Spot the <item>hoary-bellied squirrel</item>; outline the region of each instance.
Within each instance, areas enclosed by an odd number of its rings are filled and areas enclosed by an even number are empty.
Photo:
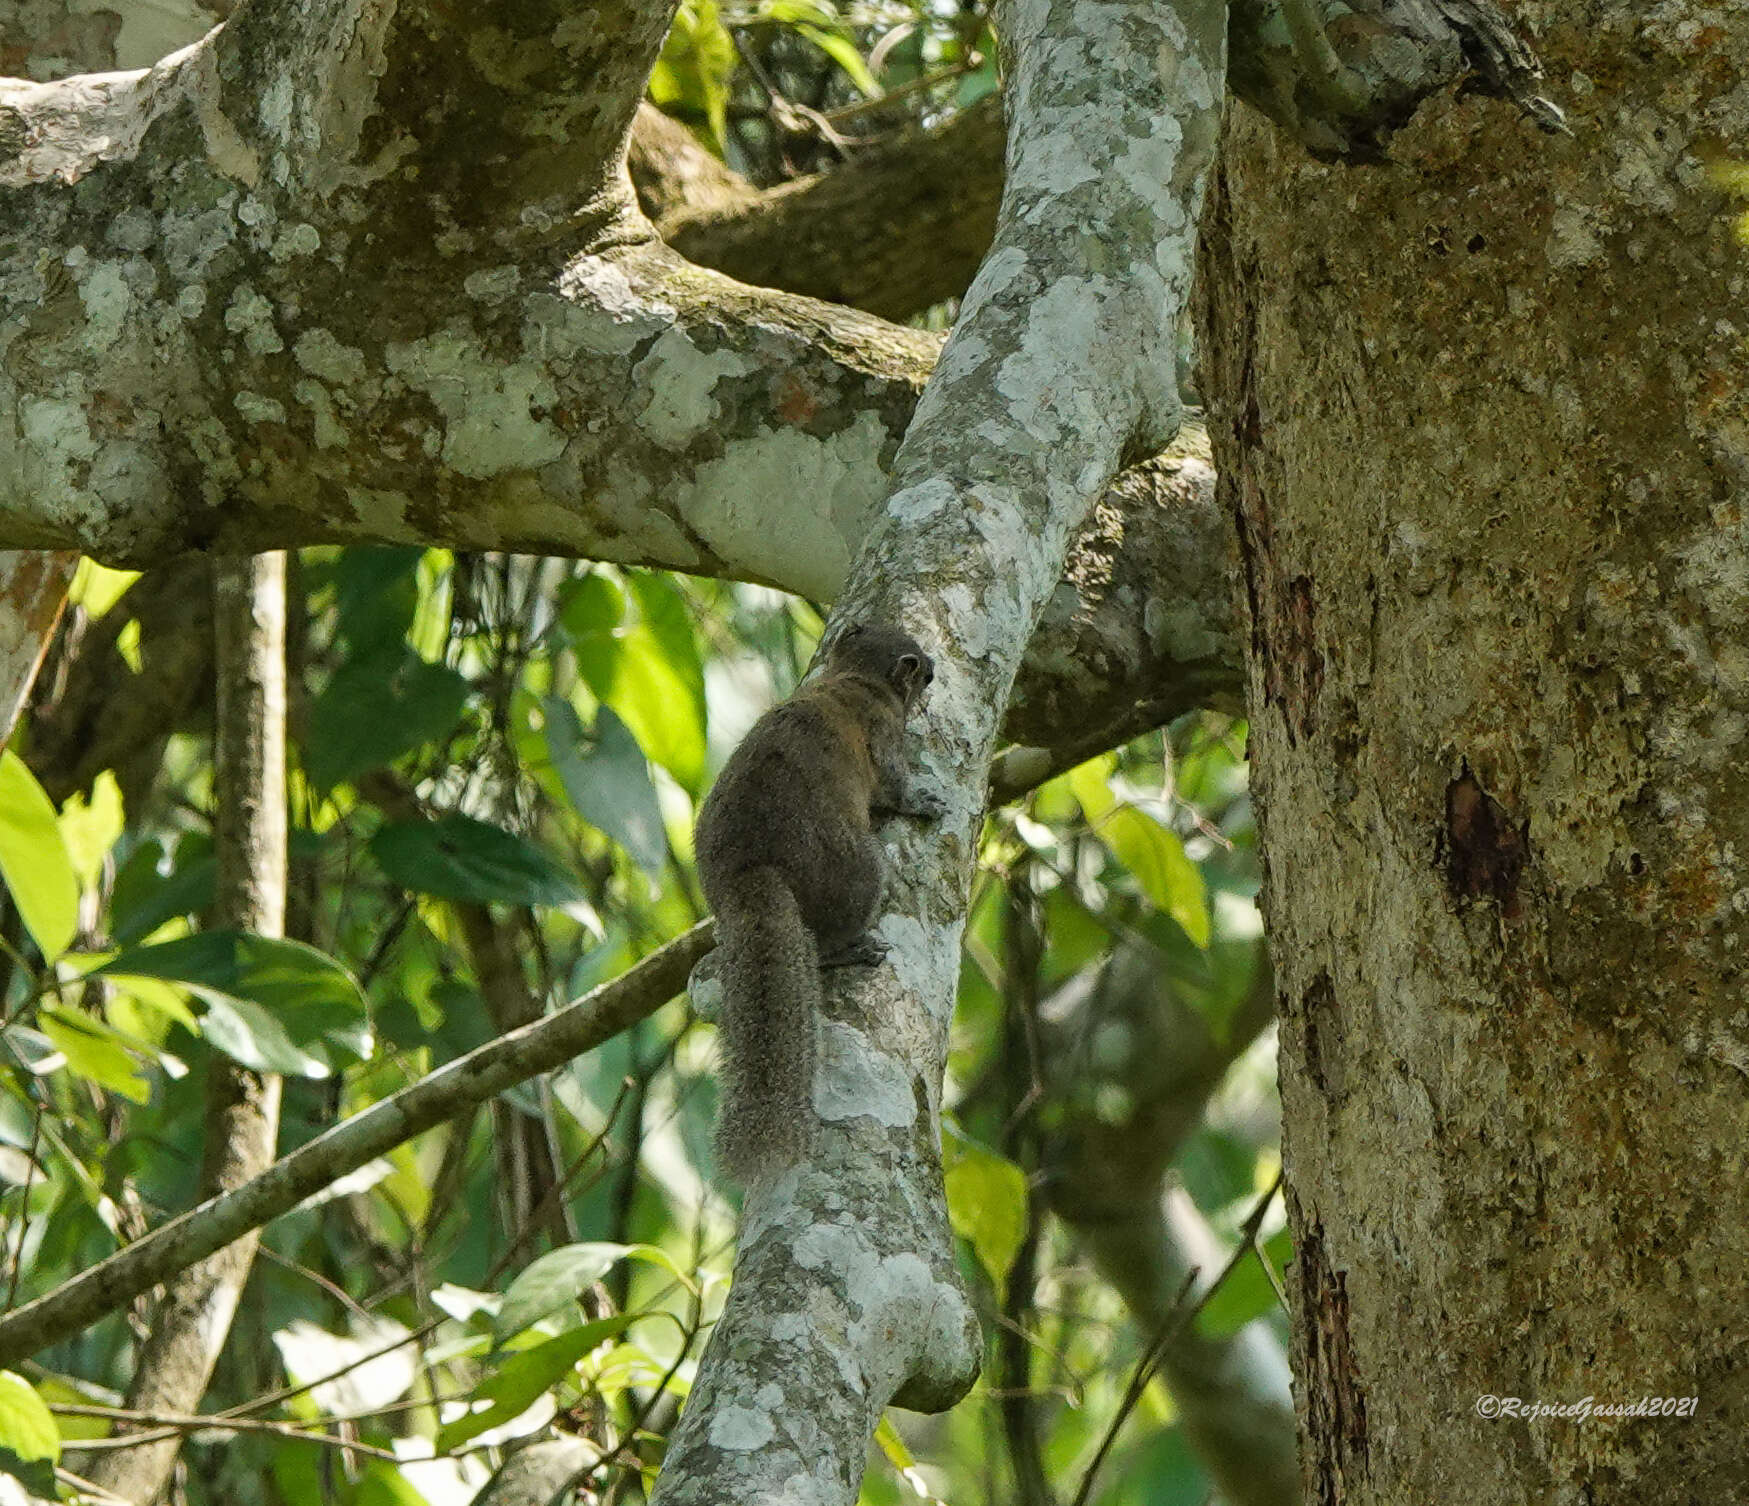
[[[892,627],[861,623],[844,630],[828,648],[821,673],[760,718],[727,762],[698,815],[695,838],[698,873],[716,921],[722,985],[723,1100],[717,1131],[718,1157],[728,1174],[743,1182],[791,1164],[805,1152],[815,1124],[812,1105],[815,1030],[821,997],[820,967],[878,962],[886,949],[866,929],[878,913],[883,881],[883,854],[872,827],[877,817],[894,814],[938,817],[940,802],[904,788],[902,737],[907,715],[933,677],[932,661],[913,638]]]

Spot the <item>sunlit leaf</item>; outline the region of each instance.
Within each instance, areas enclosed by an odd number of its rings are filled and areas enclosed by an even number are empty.
[[[139,1104],[150,1100],[150,1082],[140,1073],[138,1061],[108,1025],[77,1012],[47,1006],[38,1012],[38,1023],[44,1035],[64,1054],[69,1072]]]
[[[1026,1235],[1028,1197],[1025,1174],[1015,1163],[963,1135],[950,1135],[944,1144],[945,1178],[950,1220],[957,1235],[967,1240],[994,1284],[1000,1289]]]
[[[1085,762],[1069,772],[1066,778],[1089,823],[1095,826],[1118,802],[1108,785],[1115,764],[1114,758],[1107,754]]]
[[[114,772],[105,768],[94,780],[89,798],[76,792],[63,805],[58,824],[75,872],[86,887],[95,886],[103,868],[104,861],[124,829],[124,815],[120,788]]]
[[[140,571],[111,569],[88,556],[80,558],[68,596],[69,603],[79,605],[92,620],[101,619],[139,579]]]
[[[1154,906],[1170,916],[1199,948],[1207,948],[1211,933],[1209,909],[1201,872],[1185,853],[1182,838],[1136,806],[1126,806],[1114,811],[1098,825],[1099,835],[1128,870]]]
[[[494,1332],[501,1338],[507,1338],[575,1299],[620,1260],[633,1253],[635,1247],[609,1242],[589,1242],[563,1246],[538,1257],[514,1279],[494,1320]]]
[[[456,813],[428,821],[385,824],[370,841],[370,851],[387,878],[405,889],[446,899],[480,903],[496,902],[525,906],[559,906],[584,898],[574,876],[540,849],[501,828]]]
[[[38,782],[17,754],[9,750],[0,755],[0,873],[24,923],[46,959],[53,960],[69,946],[77,930],[79,885],[51,803]]]
[[[343,1415],[380,1410],[407,1395],[420,1376],[419,1354],[413,1345],[400,1342],[410,1336],[410,1330],[395,1320],[379,1315],[355,1315],[350,1322],[351,1333],[334,1333],[301,1318],[273,1332],[272,1339],[289,1376],[295,1383],[311,1385],[312,1398],[325,1413]]]
[[[591,576],[575,584],[561,613],[582,676],[597,699],[614,710],[635,735],[642,750],[688,790],[697,791],[702,783],[705,758],[705,702],[702,663],[684,598],[670,581],[646,574],[631,582],[639,620],[634,626],[613,631],[602,630],[603,592]]]
[[[703,118],[708,122],[714,144],[720,155],[727,141],[726,121],[729,96],[728,80],[738,61],[733,41],[722,23],[715,0],[682,0],[648,85],[653,101],[678,113]]]
[[[60,1456],[60,1437],[52,1413],[24,1378],[10,1371],[0,1371],[0,1473],[15,1478],[34,1494],[49,1499],[58,1498],[54,1470]]]

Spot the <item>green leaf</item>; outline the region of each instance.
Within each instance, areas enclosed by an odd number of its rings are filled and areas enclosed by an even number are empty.
[[[80,558],[67,598],[69,603],[81,606],[90,619],[99,619],[106,615],[139,578],[140,571],[110,569],[88,556]]]
[[[34,1494],[49,1499],[59,1498],[53,1470],[60,1457],[60,1437],[52,1414],[27,1381],[15,1373],[0,1370],[0,1473],[17,1479]]]
[[[331,566],[336,593],[337,633],[351,649],[353,658],[364,659],[395,650],[404,643],[414,621],[418,602],[418,569],[425,552],[419,546],[366,546],[345,549]]]
[[[576,1327],[505,1359],[474,1392],[474,1401],[488,1401],[487,1407],[468,1413],[442,1426],[435,1445],[441,1455],[488,1431],[521,1416],[542,1395],[575,1369],[580,1360],[602,1343],[624,1331],[640,1314],[622,1313]]]
[[[559,906],[584,898],[574,876],[544,852],[504,829],[456,813],[429,821],[385,824],[370,841],[370,851],[387,878],[406,890],[457,901],[481,903],[496,902],[526,906]]]
[[[304,766],[312,785],[324,791],[449,735],[460,719],[470,689],[467,680],[452,668],[427,662],[398,641],[387,649],[377,648],[340,666],[311,705],[309,735],[304,747]]]
[[[215,888],[215,866],[210,838],[203,833],[189,832],[180,837],[168,873],[160,871],[165,851],[155,838],[142,843],[119,868],[111,897],[111,927],[115,940],[125,945],[138,942],[172,919],[208,909],[213,903]]]
[[[85,887],[95,887],[106,857],[123,830],[124,816],[119,784],[113,771],[105,768],[94,780],[89,799],[81,793],[75,793],[64,803],[59,819],[59,827],[75,872]]]
[[[198,1036],[201,1032],[199,1021],[188,1007],[177,987],[162,980],[139,977],[118,977],[108,980],[117,996],[186,1028],[190,1033]]]
[[[542,701],[547,753],[573,808],[586,821],[616,840],[652,878],[661,874],[669,848],[655,789],[644,754],[629,729],[612,710],[604,705],[597,714],[593,749],[581,751],[587,738],[573,705],[559,697],[548,697]]]
[[[1095,825],[1115,807],[1117,801],[1109,786],[1109,779],[1115,767],[1115,758],[1107,753],[1079,765],[1065,776],[1090,825]]]
[[[707,119],[718,154],[722,154],[727,141],[726,118],[729,95],[728,81],[738,60],[733,42],[721,21],[715,0],[682,0],[648,85],[654,103]]]
[[[408,1479],[401,1464],[377,1458],[364,1459],[356,1494],[351,1497],[352,1506],[430,1506],[431,1499]],[[280,1499],[315,1501],[335,1499],[330,1483],[318,1468],[314,1472],[315,1484],[295,1493],[282,1492]],[[301,1450],[307,1456],[315,1451]]]
[[[494,1332],[501,1340],[511,1336],[576,1298],[618,1262],[639,1248],[610,1242],[589,1242],[563,1246],[542,1255],[521,1271],[508,1288],[493,1324]]]
[[[1201,872],[1185,853],[1181,837],[1137,807],[1127,805],[1111,814],[1099,827],[1099,834],[1136,880],[1153,905],[1177,923],[1198,948],[1207,948],[1211,934],[1210,914]]]
[[[559,592],[559,618],[565,633],[575,647],[594,646],[598,640],[615,636],[624,620],[627,604],[625,594],[608,574],[595,570],[566,582]]]
[[[874,99],[880,95],[881,89],[860,53],[849,39],[820,27],[800,24],[797,30],[832,59],[866,98]]]
[[[327,1077],[350,1061],[367,1059],[373,1045],[366,1002],[351,974],[335,960],[302,943],[229,930],[214,930],[156,945],[129,949],[99,970],[97,976],[159,979],[181,985],[207,1005],[200,1022],[203,1036],[243,1065],[258,1070],[314,1078]]]
[[[671,581],[648,574],[631,581],[640,620],[631,629],[603,630],[604,605],[602,588],[578,582],[560,612],[583,678],[597,699],[613,709],[629,728],[648,757],[668,770],[684,788],[696,792],[702,784],[705,764],[705,704],[702,662],[684,598]]]
[[[139,1104],[150,1101],[150,1083],[139,1071],[136,1059],[111,1028],[92,1018],[60,1007],[44,1007],[38,1011],[38,1024],[43,1033],[66,1056],[68,1071]]]
[[[1238,1265],[1198,1312],[1195,1326],[1205,1337],[1217,1339],[1231,1336],[1251,1322],[1277,1309],[1280,1299],[1254,1252]],[[1279,1276],[1293,1253],[1290,1232],[1284,1228],[1264,1241],[1264,1252]]]
[[[39,783],[15,752],[0,753],[0,873],[24,923],[46,960],[52,961],[68,948],[77,930],[79,884],[52,805]]]
[[[950,1219],[956,1234],[967,1240],[994,1284],[1000,1289],[1026,1235],[1028,1193],[1025,1173],[1015,1163],[957,1132],[949,1137],[945,1145],[947,1164],[945,1179]]]

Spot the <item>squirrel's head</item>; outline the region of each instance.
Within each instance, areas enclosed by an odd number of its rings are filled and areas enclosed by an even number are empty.
[[[852,673],[882,682],[891,687],[908,712],[933,680],[933,662],[914,638],[898,629],[875,623],[856,623],[844,630],[830,648],[827,661],[830,672]]]

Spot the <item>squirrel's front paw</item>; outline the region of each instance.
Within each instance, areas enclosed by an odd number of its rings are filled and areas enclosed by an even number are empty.
[[[876,966],[884,961],[889,951],[889,945],[871,933],[866,933],[819,960],[820,966],[830,968],[849,966]]]
[[[929,820],[937,820],[945,817],[949,808],[941,798],[930,792],[922,790],[915,790],[907,793],[903,814],[920,819]]]

